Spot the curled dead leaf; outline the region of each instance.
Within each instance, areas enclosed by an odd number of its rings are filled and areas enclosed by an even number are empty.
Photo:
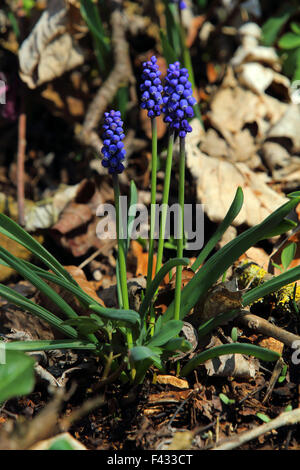
[[[20,75],[23,81],[32,89],[48,81],[50,81],[60,76],[65,72],[80,65],[84,62],[84,56],[74,39],[67,31],[68,21],[68,9],[64,0],[49,0],[47,8],[42,14],[39,20],[34,27],[30,34],[22,44],[19,51]]]

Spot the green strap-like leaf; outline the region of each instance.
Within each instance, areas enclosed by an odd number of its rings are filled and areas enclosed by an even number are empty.
[[[95,54],[98,61],[99,67],[105,76],[108,74],[108,63],[110,62],[109,58],[110,50],[110,41],[104,30],[97,6],[92,0],[81,0],[81,4],[80,9],[82,16],[87,24],[91,33],[92,33],[94,39],[95,49]]]
[[[41,319],[45,321],[50,325],[65,335],[77,339],[78,335],[75,329],[69,326],[63,325],[63,321],[59,318],[43,307],[36,304],[7,286],[0,284],[0,297],[2,297],[21,308],[23,310],[27,311]]]
[[[97,304],[90,304],[88,308],[94,311],[100,316],[109,320],[116,321],[124,322],[129,324],[132,325],[140,324],[140,317],[138,313],[132,310],[110,309],[105,309],[101,308],[101,306]]]
[[[128,323],[135,324],[140,323],[140,315],[136,312],[132,310],[115,309],[111,308],[107,308],[95,303],[95,299],[91,297],[82,290],[79,286],[77,288],[70,283],[60,278],[33,265],[31,265],[32,269],[36,271],[39,276],[43,278],[59,285],[63,287],[68,291],[74,294],[83,304],[86,308],[95,311],[104,318],[114,320],[119,320],[124,321]],[[31,263],[26,262],[27,266]]]
[[[197,258],[191,267],[191,269],[195,272],[206,259],[211,252],[215,247],[222,237],[225,232],[232,223],[239,213],[242,207],[244,198],[242,188],[238,187],[233,201],[225,217],[219,226],[214,234],[206,244]]]
[[[165,14],[166,22],[167,38],[170,45],[174,51],[176,58],[179,58],[181,53],[180,34],[179,25],[175,19],[176,15],[176,6],[168,0],[164,0]]]
[[[37,257],[50,269],[54,271],[57,275],[66,279],[72,282],[76,285],[77,284],[72,277],[63,267],[56,259],[53,255],[52,255],[38,242],[28,233],[21,227],[11,219],[4,214],[0,212],[0,232],[9,238],[17,242],[23,246],[27,249]]]
[[[198,337],[202,337],[209,333],[220,325],[222,325],[233,319],[240,314],[240,310],[236,309],[237,310],[232,310],[228,312],[222,313],[213,318],[210,319],[199,327],[198,332]]]
[[[283,267],[284,270],[286,271],[290,265],[293,260],[296,253],[297,245],[296,243],[292,242],[293,243],[289,243],[282,251],[281,256],[281,260]]]
[[[174,338],[179,334],[181,330],[183,325],[182,321],[175,320],[171,320],[161,328],[161,330],[156,333],[147,344],[148,347],[158,347],[163,345],[169,341],[170,339]]]
[[[96,350],[97,346],[93,343],[85,341],[77,340],[67,340],[48,340],[26,341],[15,341],[6,343],[6,351],[21,351],[25,352],[42,351],[60,349],[92,350]]]
[[[300,266],[291,269],[281,274],[243,294],[242,299],[242,305],[245,306],[249,305],[259,299],[264,297],[269,294],[278,290],[282,287],[286,285],[294,282],[300,279]]]
[[[270,215],[263,222],[256,226],[248,229],[223,247],[209,259],[184,288],[181,294],[180,320],[184,318],[209,289],[233,263],[237,259],[249,248],[260,240],[283,220],[292,209],[300,202],[300,198],[293,198]],[[164,323],[168,321],[174,317],[174,300],[168,308],[162,318]]]
[[[270,231],[264,234],[264,238],[262,239],[268,239],[277,236],[281,235],[291,230],[295,229],[296,226],[297,228],[297,223],[293,221],[288,219],[285,219],[273,229]]]
[[[14,269],[26,279],[28,280],[36,287],[55,303],[68,318],[77,318],[77,314],[54,290],[29,268],[26,265],[22,260],[20,260],[10,253],[7,250],[0,246],[0,256],[8,265]]]
[[[214,347],[202,352],[196,356],[185,365],[182,369],[180,373],[181,376],[187,376],[191,372],[197,367],[208,360],[224,355],[229,354],[240,354],[251,355],[260,359],[267,362],[270,361],[277,361],[281,355],[278,353],[265,348],[250,344],[233,343]]]
[[[189,258],[175,258],[171,260],[164,264],[164,265],[159,271],[149,286],[149,287],[140,308],[139,312],[142,318],[144,316],[152,301],[154,295],[163,279],[173,267],[181,265],[185,266],[189,264]]]
[[[144,346],[136,346],[129,350],[129,357],[131,362],[133,363],[137,363],[148,359],[152,361],[158,368],[162,368],[161,362],[159,356],[155,351],[148,347]]]

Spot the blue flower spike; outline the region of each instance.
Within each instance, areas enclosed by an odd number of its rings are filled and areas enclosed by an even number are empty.
[[[192,86],[188,79],[189,75],[188,70],[180,67],[180,62],[176,61],[174,64],[170,64],[167,72],[166,83],[164,89],[163,106],[162,110],[165,115],[164,121],[169,124],[170,129],[178,132],[179,137],[184,138],[188,132],[192,132],[192,128],[187,120],[194,116],[193,106],[195,105],[196,101],[192,94]]]
[[[160,77],[161,73],[158,66],[156,57],[152,56],[149,61],[143,62],[143,71],[141,77],[144,82],[140,85],[140,89],[142,93],[141,100],[141,109],[148,109],[148,117],[153,118],[157,117],[161,114],[162,96],[163,87],[162,86]]]
[[[102,163],[103,167],[108,168],[109,174],[116,174],[124,172],[124,166],[122,162],[126,156],[126,152],[122,141],[125,137],[123,129],[123,122],[121,119],[121,115],[120,111],[109,110],[109,112],[105,112],[104,115],[105,117],[103,127],[104,132],[103,137],[103,146],[101,150],[103,156]]]

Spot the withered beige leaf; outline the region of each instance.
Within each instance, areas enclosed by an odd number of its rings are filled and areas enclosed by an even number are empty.
[[[258,95],[249,90],[246,90],[239,86],[232,87],[221,87],[212,100],[211,105],[211,110],[208,114],[211,125],[216,128],[226,140],[228,144],[231,144],[234,134],[241,131],[245,125],[249,124],[256,123],[258,127],[258,131],[263,137],[266,131],[272,126],[277,123],[279,119],[283,116],[288,106],[286,103],[282,103],[278,100],[268,95]]]
[[[54,79],[60,76],[65,72],[83,63],[84,59],[83,53],[67,30],[67,15],[68,11],[67,6],[64,0],[49,0],[47,8],[43,13],[28,37],[24,41],[21,46],[19,52],[20,74],[21,78],[29,87],[33,89],[46,82]]]
[[[268,138],[287,138],[291,140],[292,144],[292,152],[300,152],[300,135],[299,131],[300,125],[300,112],[298,104],[290,104],[287,109],[285,113],[279,121],[270,130],[268,134]]]
[[[247,167],[244,163],[234,163],[207,156],[200,150],[198,145],[201,137],[200,123],[193,119],[192,126],[194,130],[192,138],[188,135],[186,141],[187,165],[196,181],[198,201],[204,204],[204,209],[210,220],[217,223],[222,221],[230,206],[234,198],[235,193],[238,186],[242,186],[244,193],[244,203],[241,211],[233,223],[236,226],[244,224],[251,226],[258,224],[286,201],[287,199],[270,188],[267,183],[269,178],[263,173],[254,172]]]
[[[247,358],[240,354],[228,354],[208,361],[204,364],[206,369],[209,376],[234,377],[238,378],[239,377],[248,378],[246,379],[254,378],[258,367],[257,361],[253,360],[253,358]]]

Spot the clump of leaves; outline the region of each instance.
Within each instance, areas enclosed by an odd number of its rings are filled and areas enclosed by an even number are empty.
[[[32,379],[28,379],[30,369],[33,378],[33,361],[23,352],[56,349],[84,349],[99,356],[103,362],[105,373],[103,378],[107,379],[111,370],[115,370],[125,362],[127,371],[136,369],[135,378],[127,374],[127,380],[142,381],[151,364],[164,371],[168,360],[180,351],[187,351],[191,346],[189,342],[179,336],[183,323],[183,319],[207,291],[239,256],[257,241],[281,233],[293,224],[284,217],[300,202],[300,197],[294,197],[257,226],[249,229],[230,242],[206,261],[206,259],[226,229],[241,209],[243,197],[242,190],[238,189],[236,196],[222,224],[199,255],[193,266],[195,275],[182,291],[180,314],[180,320],[174,320],[173,316],[174,302],[172,302],[165,313],[156,319],[153,331],[148,322],[148,316],[158,288],[164,277],[175,266],[188,265],[189,258],[172,259],[165,263],[151,283],[141,304],[139,311],[119,309],[105,308],[87,295],[57,260],[48,251],[17,224],[4,214],[0,214],[0,232],[24,246],[35,255],[37,259],[51,271],[17,258],[0,246],[0,262],[11,267],[28,280],[54,302],[65,316],[65,320],[60,319],[48,310],[26,298],[9,287],[0,284],[0,295],[20,308],[45,320],[54,328],[64,334],[65,339],[49,341],[16,341],[5,343],[6,363],[0,366],[0,375],[6,377],[11,367],[18,367],[18,375],[10,374],[10,379],[13,383],[7,384],[4,379],[0,381],[0,400],[4,400],[13,395],[27,393],[33,386]],[[230,353],[239,353],[253,355],[267,361],[278,360],[278,354],[256,346],[236,343],[215,347],[197,355],[182,368],[181,375],[187,375],[200,364],[211,358]],[[244,294],[241,302],[245,306],[288,283],[300,278],[300,266],[287,271]],[[50,286],[46,281],[59,285],[77,297],[86,311],[86,315],[80,316]],[[199,334],[209,332],[225,319],[220,315],[200,327]],[[129,349],[126,341],[128,328],[132,334],[133,343]],[[18,380],[21,376],[26,378],[26,387]],[[226,312],[225,316],[229,319],[234,316],[234,312]],[[198,269],[199,261],[205,264]]]
[[[291,1],[287,2],[284,2],[277,12],[268,19],[264,24],[262,28],[264,45],[269,46],[277,44],[279,48],[279,53],[282,59],[283,65],[283,72],[294,81],[296,80],[300,80],[300,23],[292,20],[299,14],[300,9],[298,1]],[[288,30],[282,34],[282,30],[286,27],[289,22]]]

